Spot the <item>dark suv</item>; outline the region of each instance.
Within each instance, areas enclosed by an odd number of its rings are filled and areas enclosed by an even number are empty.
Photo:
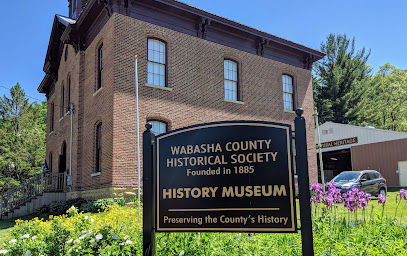
[[[362,191],[369,193],[374,196],[378,196],[380,194],[386,195],[387,189],[386,185],[386,181],[378,171],[372,170],[365,170],[361,171],[345,171],[336,176],[332,180],[337,188],[341,190],[342,194],[353,188],[357,188]]]

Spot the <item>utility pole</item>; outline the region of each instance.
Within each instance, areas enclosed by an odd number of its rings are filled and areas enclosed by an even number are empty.
[[[318,149],[319,161],[320,172],[323,189],[324,193],[325,191],[325,178],[323,168],[322,152],[322,148],[320,140],[320,135],[319,124],[317,108],[315,106],[313,116],[315,120],[315,126],[317,137],[317,144],[316,148]]]

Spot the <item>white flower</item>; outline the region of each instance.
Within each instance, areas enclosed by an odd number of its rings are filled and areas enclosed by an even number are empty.
[[[68,209],[70,210],[74,210],[75,208],[75,206],[73,205]]]
[[[9,241],[9,244],[14,244],[18,241],[15,239],[13,239]]]
[[[87,232],[88,231],[84,230],[83,229],[82,234],[86,234]]]
[[[34,240],[38,237],[36,236],[34,236],[33,235],[32,240]]]
[[[84,234],[80,236],[79,239],[79,240],[83,240],[86,236],[86,234]]]
[[[133,242],[130,240],[128,240],[124,243],[128,244],[132,244]]]
[[[30,256],[31,255],[31,251],[29,250],[25,252],[27,253],[24,254],[24,256]]]
[[[122,242],[120,243],[118,244],[122,246],[124,245],[124,242]]]
[[[117,234],[113,234],[112,237],[115,241],[116,240],[119,238]]]
[[[75,241],[74,239],[74,244],[77,244],[81,241],[77,239]]]
[[[25,238],[29,238],[30,237],[29,234],[26,234],[20,237],[24,239]]]
[[[124,240],[128,239],[129,237],[127,234],[124,238]]]
[[[95,238],[94,240],[93,238],[89,240],[91,242],[89,243],[94,243],[95,242]]]
[[[88,237],[92,236],[93,232],[94,231],[90,231],[87,235]]]
[[[92,217],[90,220],[93,224],[94,220]]]
[[[85,220],[89,219],[89,216],[86,215],[84,218],[85,218]]]
[[[3,249],[5,250],[0,250],[0,254],[4,254],[3,255],[7,254],[8,250],[7,250]]]
[[[69,244],[73,242],[73,239],[71,239],[67,241],[67,244]]]
[[[101,240],[103,237],[103,235],[101,234],[97,234],[95,237],[97,241]]]
[[[69,254],[72,252],[72,248],[71,248],[66,252]]]

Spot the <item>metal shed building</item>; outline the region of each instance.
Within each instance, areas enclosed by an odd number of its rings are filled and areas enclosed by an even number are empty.
[[[381,172],[386,179],[389,187],[407,186],[407,133],[405,133],[376,129],[372,127],[362,127],[350,125],[327,122],[319,127],[323,159],[323,167],[326,181],[328,181],[341,172],[348,170],[356,170],[373,169]]]

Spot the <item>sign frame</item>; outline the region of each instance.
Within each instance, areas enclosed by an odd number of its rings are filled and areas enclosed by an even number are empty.
[[[155,155],[154,164],[154,178],[155,196],[154,200],[155,208],[155,231],[158,232],[251,232],[274,233],[297,233],[297,216],[295,198],[294,174],[291,125],[279,123],[262,121],[243,121],[229,121],[215,122],[199,124],[182,128],[156,136],[154,140],[154,150]],[[286,159],[288,167],[288,185],[287,193],[290,200],[290,214],[291,212],[290,226],[286,228],[268,227],[234,227],[208,227],[196,228],[198,227],[176,228],[160,227],[160,161],[161,161],[159,153],[161,140],[172,136],[179,135],[184,133],[198,130],[215,128],[224,126],[232,127],[243,126],[247,126],[249,133],[251,127],[261,127],[277,129],[281,129],[284,131],[286,138],[287,159]],[[236,210],[249,211],[256,211],[255,209],[247,208],[240,208]],[[204,208],[199,210],[207,210]]]

